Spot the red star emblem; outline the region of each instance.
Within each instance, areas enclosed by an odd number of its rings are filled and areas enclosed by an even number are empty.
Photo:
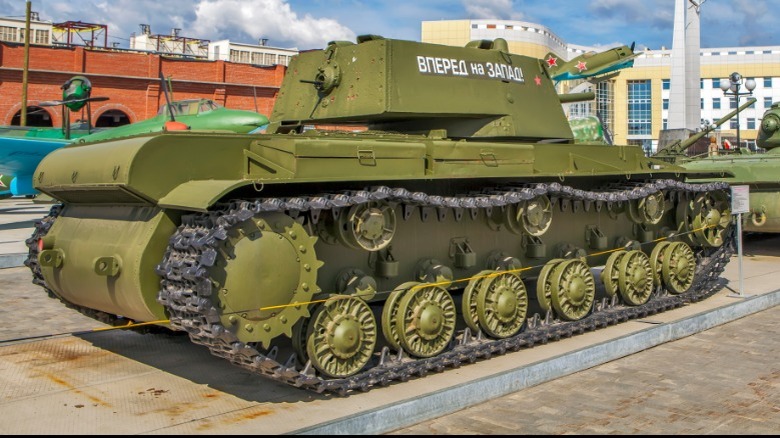
[[[580,72],[587,70],[586,63],[587,62],[579,61],[576,67],[579,71]]]
[[[556,58],[551,55],[546,61],[549,67],[557,66],[557,58]]]
[[[541,78],[537,75],[534,79],[536,85],[539,86],[540,86],[542,81],[541,82]]]
[[[0,187],[5,188],[8,186],[2,181],[4,175],[0,174]]]

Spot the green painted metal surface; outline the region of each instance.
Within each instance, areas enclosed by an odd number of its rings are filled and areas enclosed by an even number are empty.
[[[510,187],[533,183],[563,183],[582,190],[603,190],[666,178],[678,179],[689,171],[673,163],[646,157],[640,147],[607,145],[600,141],[576,141],[547,67],[543,60],[507,53],[505,41],[477,41],[461,48],[364,36],[356,43],[335,41],[324,50],[302,52],[290,62],[266,134],[243,134],[178,131],[139,133],[111,140],[76,143],[44,157],[34,176],[35,188],[66,205],[45,238],[51,260],[42,272],[48,287],[71,303],[141,320],[160,319],[166,310],[154,300],[161,286],[155,271],[183,214],[211,211],[236,198],[246,202],[322,194],[333,197],[346,190],[358,191],[381,186],[450,197],[483,192],[494,186]],[[587,208],[581,203],[548,199],[518,213],[509,208],[468,209],[456,218],[451,210],[426,208],[413,211],[404,205],[356,205],[336,214],[329,211],[315,221],[295,214],[261,213],[232,229],[214,257],[210,284],[221,323],[242,341],[267,344],[276,336],[293,336],[293,325],[309,316],[309,301],[345,291],[343,272],[371,272],[371,302],[383,302],[400,283],[443,281],[453,274],[464,279],[483,271],[497,253],[508,254],[524,265],[539,265],[557,257],[622,246],[625,242],[658,235],[676,227],[672,205],[665,207],[662,220],[645,229],[616,207]],[[553,271],[554,284],[588,281],[556,299],[559,307],[594,290],[584,265],[571,266],[574,271]],[[398,306],[425,307],[433,297],[449,293],[444,285],[412,299],[398,300]],[[399,342],[411,349],[428,350],[401,336]],[[338,337],[337,353],[353,348]],[[526,314],[508,303],[500,312]],[[494,296],[523,301],[497,289]],[[269,310],[264,308],[287,304],[292,310]],[[517,282],[510,278],[494,287],[509,287]],[[361,324],[339,323],[347,332]],[[606,252],[588,263],[605,263]],[[449,306],[435,315],[450,315]],[[478,314],[487,322],[487,309]],[[531,239],[544,234],[544,242]]]
[[[720,151],[715,155],[688,161],[681,164],[687,169],[700,172],[710,172],[712,176],[708,178],[700,178],[700,180],[721,180],[733,185],[748,185],[750,193],[750,212],[745,214],[744,227],[745,231],[780,233],[780,104],[776,103],[764,113],[756,142],[758,148],[764,149],[764,153],[752,152],[743,148],[733,151]]]

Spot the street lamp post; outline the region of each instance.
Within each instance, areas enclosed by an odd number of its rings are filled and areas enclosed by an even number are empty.
[[[737,149],[741,148],[740,135],[739,100],[741,96],[747,96],[752,95],[756,85],[755,79],[749,79],[745,80],[738,72],[734,72],[726,79],[722,79],[719,86],[724,93],[724,95],[735,97],[737,110],[736,117]],[[743,87],[748,90],[741,92],[739,89]]]

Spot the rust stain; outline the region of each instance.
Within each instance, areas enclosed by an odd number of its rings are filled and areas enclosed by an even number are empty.
[[[214,425],[209,421],[205,421],[204,423],[199,424],[196,428],[196,430],[200,431],[204,431],[213,429]]]
[[[41,348],[40,343],[33,348],[15,354],[20,356],[15,359],[20,363],[31,363],[37,366],[41,366],[56,363],[70,363],[86,359],[91,360],[108,355],[109,353],[103,350],[95,349],[91,349],[84,351],[83,345],[77,344],[70,340],[63,341],[54,348]]]
[[[207,398],[219,398],[219,394],[215,393],[208,393],[210,394],[206,394],[202,397]]]
[[[261,411],[252,412],[243,414],[242,417],[243,419],[250,420],[269,415],[273,413],[272,411],[266,410],[259,410]]]
[[[249,421],[274,414],[276,410],[256,407],[254,408],[249,408],[240,412],[237,412],[231,415],[227,415],[219,418],[220,423],[225,424],[236,424],[245,421]]]
[[[80,390],[75,387],[75,386],[59,377],[49,373],[43,373],[43,376],[51,381],[72,391],[75,393],[85,397],[94,403],[94,404],[99,405],[106,407],[111,407],[110,403],[103,400],[94,396],[87,394]]]

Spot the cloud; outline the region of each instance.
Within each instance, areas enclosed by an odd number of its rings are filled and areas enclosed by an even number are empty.
[[[467,16],[472,19],[506,19],[519,20],[523,18],[523,14],[513,10],[513,0],[461,0]]]
[[[308,14],[298,15],[285,0],[201,0],[194,8],[196,18],[189,26],[199,33],[220,38],[234,38],[237,30],[254,40],[264,37],[290,44],[302,49],[315,48],[322,48],[331,40],[355,40],[354,32],[334,19],[314,17]]]

